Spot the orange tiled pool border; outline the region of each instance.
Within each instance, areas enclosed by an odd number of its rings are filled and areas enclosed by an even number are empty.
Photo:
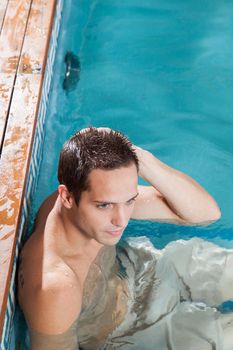
[[[0,6],[0,122],[0,140],[1,148],[0,171],[0,295],[0,339],[2,334],[6,312],[7,302],[11,283],[12,271],[15,255],[25,191],[27,184],[27,179],[40,101],[50,39],[57,0],[3,0]]]

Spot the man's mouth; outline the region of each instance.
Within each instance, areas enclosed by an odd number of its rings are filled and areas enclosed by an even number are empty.
[[[123,227],[122,229],[118,230],[120,229],[116,230],[113,230],[107,231],[107,233],[113,236],[118,236],[122,235],[122,234],[124,230]]]

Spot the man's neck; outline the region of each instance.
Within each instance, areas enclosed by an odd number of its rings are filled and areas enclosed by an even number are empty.
[[[72,256],[85,254],[86,256],[90,252],[91,254],[96,251],[98,253],[99,249],[104,245],[102,245],[93,239],[88,237],[81,232],[79,230],[74,224],[70,217],[68,210],[61,205],[59,205],[55,215],[56,217],[56,224],[59,229],[54,232],[54,238],[56,242],[56,251],[57,249],[60,255]]]

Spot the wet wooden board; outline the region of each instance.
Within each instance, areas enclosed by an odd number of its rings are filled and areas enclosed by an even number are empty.
[[[6,126],[8,112],[16,73],[18,66],[26,28],[31,2],[33,0],[9,0],[5,15],[0,37],[0,96],[1,100],[0,109],[0,144],[2,144],[5,126]]]
[[[30,159],[30,155],[36,122],[44,70],[47,55],[47,51],[56,1],[54,0],[33,0],[28,21],[19,63],[17,70],[17,74],[5,132],[1,159],[0,164],[0,176],[1,180],[0,193],[0,264],[1,268],[0,273],[0,336],[1,336],[9,288],[17,234],[25,186],[26,186],[26,177]],[[5,75],[5,87],[10,84],[10,77],[11,73],[5,70],[6,64],[2,69]]]
[[[4,307],[7,299],[12,267],[16,237],[16,229],[19,221],[21,204],[24,188],[30,150],[30,146],[32,139],[35,118],[37,110],[38,94],[41,82],[41,75],[33,76],[34,75],[26,76],[23,75],[17,78],[12,103],[10,114],[11,119],[7,127],[7,133],[4,140],[4,147],[2,153],[0,171],[1,184],[0,189],[0,264],[1,268],[0,277],[0,307],[4,312]],[[3,322],[3,315],[1,315],[1,322]]]
[[[7,120],[8,110],[10,103],[11,96],[13,89],[14,77],[16,77],[12,74],[8,74],[0,73],[0,146],[3,140],[4,130]]]
[[[8,2],[10,0],[1,0],[0,3],[0,34],[1,32],[2,26],[4,18],[7,8]]]
[[[54,1],[40,0],[33,0],[31,11],[24,43],[19,66],[19,73],[28,74],[40,74],[44,67],[47,55],[46,53],[48,48],[49,41],[47,39],[48,32],[52,31],[51,30],[52,22],[54,14]]]

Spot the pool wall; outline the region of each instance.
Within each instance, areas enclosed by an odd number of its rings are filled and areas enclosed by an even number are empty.
[[[15,326],[13,322],[16,297],[16,274],[19,251],[26,232],[31,200],[36,187],[41,158],[44,135],[44,125],[51,81],[53,73],[53,66],[59,32],[59,27],[64,0],[52,1],[32,0],[31,2],[21,1],[17,4],[26,6],[28,12],[27,24],[22,41],[22,47],[18,64],[15,72],[14,83],[10,91],[10,104],[3,137],[0,167],[0,175],[3,180],[1,184],[0,221],[0,251],[1,255],[0,262],[1,266],[0,277],[1,286],[0,293],[0,333],[1,337],[0,350],[14,349],[10,344],[14,344],[13,338],[15,333]],[[16,174],[20,180],[15,182]],[[4,22],[7,20],[7,10],[6,12]],[[11,5],[9,0],[8,10]],[[4,76],[1,69],[0,74]],[[24,130],[26,128],[26,137]],[[55,8],[56,12],[54,17]]]

